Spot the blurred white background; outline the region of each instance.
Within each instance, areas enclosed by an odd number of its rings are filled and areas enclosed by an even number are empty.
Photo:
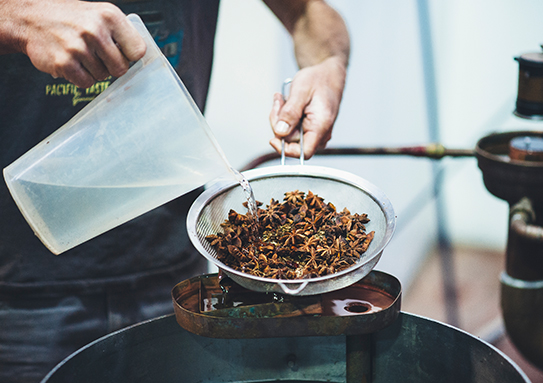
[[[492,132],[524,129],[543,130],[543,123],[523,120],[513,116],[518,82],[518,63],[513,59],[523,53],[538,51],[543,40],[543,2],[538,0],[496,1],[487,0],[471,1],[390,0],[386,1],[352,0],[329,0],[330,4],[344,16],[351,35],[352,53],[344,99],[329,147],[407,146],[430,143],[436,137],[448,148],[474,148],[478,140]],[[405,287],[409,286],[420,264],[436,245],[438,226],[454,246],[505,250],[509,206],[486,191],[475,158],[434,160],[392,156],[312,158],[307,164],[327,166],[349,171],[365,178],[383,190],[391,200],[398,218],[396,233],[376,268],[397,276]],[[234,167],[240,168],[256,157],[272,150],[267,141],[273,136],[268,121],[273,92],[280,91],[283,80],[294,75],[296,68],[289,36],[272,13],[259,0],[222,0],[215,51],[215,60],[206,117],[219,143]],[[444,173],[441,192],[443,211],[438,214],[433,196],[433,164]],[[439,227],[437,216],[445,218]]]

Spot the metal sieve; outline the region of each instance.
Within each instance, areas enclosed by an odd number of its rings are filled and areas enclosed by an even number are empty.
[[[285,166],[272,166],[250,170],[242,173],[250,183],[256,199],[266,206],[272,198],[282,201],[285,192],[296,190],[307,192],[311,191],[334,205],[339,212],[345,207],[352,213],[367,213],[370,221],[366,226],[367,232],[375,231],[375,236],[369,247],[357,263],[349,268],[334,274],[313,278],[293,280],[265,278],[251,275],[234,269],[219,261],[215,250],[204,237],[222,231],[220,224],[226,220],[230,209],[243,213],[247,212],[242,203],[246,201],[245,193],[238,182],[221,180],[209,186],[195,201],[191,207],[187,219],[188,234],[192,242],[200,253],[239,285],[254,291],[283,293],[293,295],[309,295],[320,294],[340,289],[357,282],[369,273],[376,265],[393,234],[395,226],[395,217],[392,205],[384,193],[368,181],[353,174],[332,168],[301,165],[289,165]]]

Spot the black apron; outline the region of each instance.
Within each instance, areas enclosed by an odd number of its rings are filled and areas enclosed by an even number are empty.
[[[58,256],[53,255],[35,236],[13,201],[3,181],[0,185],[0,381],[5,383],[37,381],[66,356],[91,341],[116,329],[173,311],[170,292],[175,284],[192,276],[206,272],[207,264],[191,245],[186,232],[186,213],[199,190],[174,200]],[[0,166],[4,168],[65,123],[106,88],[114,78],[99,82],[89,89],[80,89],[61,79],[56,79],[35,69],[28,58],[21,54],[0,55]],[[219,0],[127,0],[113,2],[125,12],[139,14],[158,44],[177,71],[201,110],[204,111],[211,70],[213,47],[219,4]]]

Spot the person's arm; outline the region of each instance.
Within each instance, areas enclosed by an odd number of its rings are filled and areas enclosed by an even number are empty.
[[[111,75],[118,77],[128,70],[129,62],[140,59],[144,55],[146,48],[145,43],[134,27],[119,8],[109,3],[97,3],[75,0],[0,0],[0,54],[21,52],[27,55],[36,68],[55,77],[62,77],[76,85],[83,88],[89,87],[97,81],[102,80]]]
[[[323,148],[331,137],[333,125],[337,116],[344,88],[350,51],[350,43],[348,31],[342,17],[323,0],[263,0],[283,24],[293,38],[296,57],[300,70],[293,79],[287,101],[283,102],[281,94],[275,93],[273,107],[269,118],[276,137],[269,142],[277,151],[281,152],[281,139],[285,137],[285,155],[293,157],[300,157],[300,147],[297,141],[298,131],[296,127],[303,116],[304,146],[304,154],[307,159],[313,156],[318,148]]]

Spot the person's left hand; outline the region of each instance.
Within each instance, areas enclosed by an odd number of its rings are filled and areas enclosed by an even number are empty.
[[[335,57],[331,57],[318,64],[301,69],[293,78],[290,88],[290,93],[285,101],[280,93],[274,94],[273,106],[269,118],[276,137],[269,141],[277,152],[281,153],[281,139],[285,139],[284,151],[286,156],[293,157],[300,157],[299,132],[299,124],[302,119],[303,134],[304,158],[309,159],[314,155],[317,149],[324,148],[327,142],[331,139],[333,126],[339,111],[339,107],[345,85],[346,69],[342,61]]]

